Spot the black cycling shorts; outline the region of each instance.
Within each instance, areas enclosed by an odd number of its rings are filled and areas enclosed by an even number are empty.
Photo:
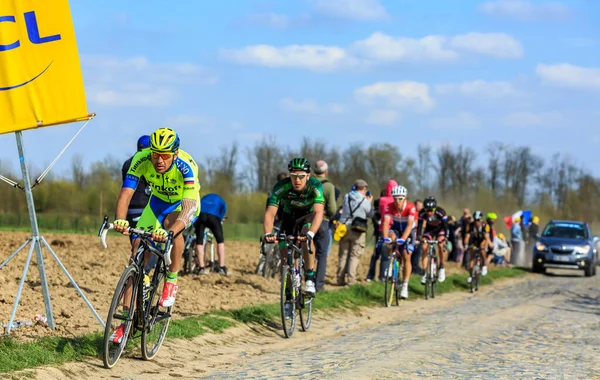
[[[208,213],[200,212],[200,214],[196,221],[194,225],[196,233],[196,244],[200,245],[204,244],[204,232],[205,228],[209,228],[209,229],[213,234],[218,244],[224,242],[223,228],[220,219],[216,216]]]
[[[281,218],[280,233],[297,236],[299,235],[304,225],[311,224],[315,215],[313,211],[311,213],[298,217],[292,214],[283,213]]]

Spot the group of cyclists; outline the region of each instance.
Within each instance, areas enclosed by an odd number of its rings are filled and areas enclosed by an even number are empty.
[[[114,225],[115,231],[127,234],[134,219],[128,210],[141,180],[152,190],[145,207],[139,207],[136,226],[152,233],[152,240],[158,243],[166,241],[170,230],[174,236],[171,254],[172,261],[168,269],[166,280],[159,303],[163,307],[169,307],[174,304],[178,288],[178,273],[184,246],[183,232],[195,222],[200,213],[200,185],[198,181],[198,166],[192,157],[180,147],[180,139],[177,133],[169,128],[160,128],[144,140],[124,171],[124,182],[117,201]],[[270,194],[264,220],[264,238],[266,242],[277,243],[277,237],[273,232],[276,217],[280,226],[279,233],[296,236],[302,248],[306,270],[304,291],[310,296],[315,295],[315,263],[313,239],[323,221],[324,211],[323,189],[321,182],[311,176],[311,164],[306,158],[298,157],[291,160],[288,165],[289,176],[278,181]],[[449,234],[448,217],[444,209],[438,206],[435,198],[429,197],[424,200],[424,207],[419,213],[408,199],[408,189],[403,186],[396,186],[390,191],[394,201],[386,207],[383,216],[383,230],[382,241],[389,256],[396,249],[403,260],[403,281],[400,298],[406,299],[408,295],[408,280],[412,270],[410,257],[416,245],[423,244],[423,251],[427,250],[427,240],[437,239],[440,243],[438,281],[443,282],[445,278],[445,268],[446,240]],[[463,227],[464,245],[471,250],[480,249],[487,253],[491,246],[491,225],[483,220],[482,212],[478,211],[473,214],[473,221]],[[125,330],[121,324],[110,338],[116,343],[121,343]],[[279,242],[281,258],[284,265],[287,255],[284,242]],[[136,252],[139,241],[132,236],[132,252]],[[483,266],[482,276],[487,273],[487,266]],[[473,254],[468,269],[473,267]],[[492,257],[488,256],[485,260],[488,264]]]

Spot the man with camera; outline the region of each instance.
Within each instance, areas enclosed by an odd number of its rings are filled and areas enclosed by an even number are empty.
[[[357,270],[360,259],[365,249],[366,237],[368,226],[367,220],[371,215],[372,207],[371,203],[372,197],[369,191],[367,182],[359,178],[355,183],[352,190],[344,196],[342,206],[342,214],[340,218],[340,223],[346,224],[347,228],[346,235],[339,242],[339,261],[337,273],[337,282],[339,286],[355,284],[357,280]]]

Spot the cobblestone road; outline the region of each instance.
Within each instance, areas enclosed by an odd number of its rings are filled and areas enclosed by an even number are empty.
[[[203,374],[203,378],[217,379],[228,378],[287,378],[300,376],[304,379],[316,378],[347,379],[423,378],[540,379],[600,379],[600,277],[590,278],[574,277],[567,271],[564,276],[537,276],[526,282],[494,290],[484,296],[478,294],[448,306],[426,308],[422,311],[384,325],[364,329],[331,338],[296,343],[292,350],[273,352],[231,363],[227,367]],[[294,345],[294,337],[288,342]]]

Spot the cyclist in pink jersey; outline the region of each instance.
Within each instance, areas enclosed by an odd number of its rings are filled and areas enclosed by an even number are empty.
[[[388,256],[393,252],[394,241],[402,256],[403,264],[403,282],[400,295],[402,299],[408,298],[408,283],[412,269],[411,264],[411,255],[414,250],[414,243],[415,237],[414,230],[418,216],[415,206],[410,202],[407,201],[407,189],[403,186],[396,186],[392,190],[393,203],[387,206],[383,214],[383,228],[382,237],[388,248]]]

